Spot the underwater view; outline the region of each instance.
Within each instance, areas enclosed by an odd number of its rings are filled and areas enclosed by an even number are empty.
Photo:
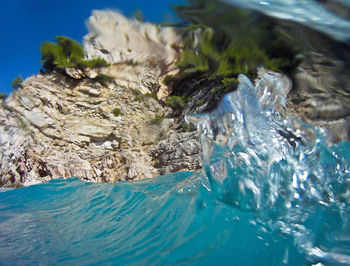
[[[225,0],[221,1],[190,1],[185,5],[173,6],[181,21],[175,25],[185,29],[184,56],[177,63],[181,74],[173,77],[168,76],[163,82],[174,88],[171,95],[180,109],[186,111],[184,119],[200,138],[203,163],[197,171],[181,171],[139,180],[124,180],[114,183],[101,183],[82,180],[73,175],[69,178],[57,178],[44,183],[15,188],[0,187],[0,265],[213,265],[217,263],[221,265],[350,265],[350,146],[349,137],[350,75],[350,1],[280,0]],[[194,107],[182,107],[180,99],[193,98],[196,93],[202,103]],[[211,88],[204,92],[193,89],[184,89],[186,84]],[[327,93],[315,85],[319,80],[326,87]],[[294,84],[306,89],[297,93]],[[316,101],[320,109],[311,109]]]

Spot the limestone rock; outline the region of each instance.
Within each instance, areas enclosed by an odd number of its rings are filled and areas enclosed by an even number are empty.
[[[87,22],[89,33],[84,39],[84,47],[89,58],[101,57],[111,63],[129,62],[130,63],[145,62],[145,60],[152,58],[156,59],[157,64],[164,68],[175,62],[178,57],[177,47],[182,47],[182,38],[175,28],[169,27],[162,27],[152,24],[128,19],[119,13],[114,11],[101,11],[95,10]]]
[[[171,167],[154,158],[149,151],[168,132],[176,126],[176,121],[170,117],[171,110],[145,94],[170,95],[161,81],[167,72],[174,69],[174,64],[179,57],[182,45],[182,38],[175,28],[159,26],[128,19],[115,11],[94,11],[88,22],[90,33],[84,37],[84,46],[88,59],[100,57],[106,59],[111,65],[105,68],[80,70],[66,67],[64,75],[57,71],[41,73],[26,79],[22,88],[12,93],[0,106],[0,186],[17,187],[21,185],[17,169],[19,158],[25,159],[27,169],[25,185],[43,182],[60,177],[75,177],[96,182],[116,182],[120,180],[133,180],[157,176],[161,173],[192,169],[197,169],[198,161],[196,156],[201,152],[197,149],[191,150],[191,155],[186,156],[186,163]],[[161,158],[167,158],[167,152],[174,154],[174,161],[179,160],[184,153],[184,146],[179,145],[180,150],[176,151],[176,145],[180,144],[180,138],[172,141],[170,149],[165,142],[161,146]],[[92,79],[99,74],[104,74],[114,78],[114,82],[102,85]],[[163,117],[160,123],[152,123],[155,117]],[[191,140],[182,137],[190,148]]]
[[[197,170],[200,164],[200,151],[198,141],[194,138],[183,135],[178,137],[172,136],[170,141],[157,144],[161,135],[163,139],[171,136],[164,135],[176,125],[174,118],[163,118],[159,124],[153,124],[152,120],[157,116],[163,116],[169,112],[168,107],[163,107],[161,103],[141,93],[136,83],[131,87],[120,86],[121,82],[125,77],[121,76],[117,77],[115,85],[111,87],[102,87],[88,80],[82,80],[77,82],[73,79],[57,73],[45,73],[28,78],[24,83],[24,88],[16,91],[5,101],[0,109],[0,141],[1,153],[0,186],[15,187],[21,186],[19,174],[17,170],[19,158],[25,158],[27,170],[25,185],[38,183],[61,177],[77,177],[81,179],[97,182],[117,182],[121,180],[137,180],[143,178],[148,178],[175,171],[188,170]],[[126,73],[129,80],[136,80],[138,71],[131,71]],[[145,88],[149,91],[160,84],[144,83]],[[157,148],[159,156],[155,156]],[[115,114],[114,110],[121,110]],[[154,151],[149,153],[150,147]],[[83,93],[80,88],[85,88]]]
[[[157,145],[149,149],[152,157],[154,165],[157,169],[160,169],[160,174],[163,174],[171,172],[176,172],[180,170],[185,170],[192,171],[199,170],[202,165],[202,155],[201,144],[198,137],[196,132],[190,132],[186,133],[179,133],[173,134],[167,139],[162,141]]]

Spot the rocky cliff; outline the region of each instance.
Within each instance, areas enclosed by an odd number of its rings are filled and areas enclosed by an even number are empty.
[[[99,182],[116,182],[120,180],[135,180],[176,171],[200,169],[201,163],[201,151],[197,136],[192,132],[177,132],[178,121],[172,111],[157,99],[156,94],[161,98],[169,94],[168,88],[161,83],[163,75],[174,70],[174,63],[177,58],[181,43],[180,35],[173,28],[162,28],[158,26],[127,19],[118,13],[110,11],[95,11],[88,21],[90,32],[84,39],[84,46],[88,58],[103,57],[110,63],[109,67],[89,72],[87,77],[82,76],[76,69],[66,69],[65,75],[56,71],[41,73],[25,80],[21,89],[14,92],[3,102],[0,111],[1,124],[0,129],[1,160],[0,186],[19,186],[18,162],[21,157],[25,159],[27,169],[26,184],[42,182],[55,178],[75,176],[82,179]],[[112,77],[114,81],[103,85],[93,79],[99,72]]]
[[[27,169],[25,185],[42,182],[61,177],[75,177],[96,182],[117,182],[121,180],[135,180],[157,176],[171,172],[200,169],[202,162],[201,147],[196,132],[183,124],[183,114],[208,111],[214,108],[224,94],[235,89],[237,84],[234,73],[226,79],[207,70],[186,69],[182,72],[177,62],[186,52],[182,32],[175,28],[159,26],[128,19],[114,11],[94,11],[87,23],[90,33],[82,39],[87,59],[104,58],[110,65],[96,69],[88,69],[82,73],[79,69],[71,68],[42,72],[25,80],[21,88],[14,92],[5,100],[1,100],[0,115],[0,186],[13,187],[21,186],[18,165],[20,158],[25,159]],[[272,72],[286,84],[287,106],[286,111],[294,114],[308,123],[328,129],[332,143],[350,139],[350,98],[349,77],[342,68],[350,69],[346,60],[341,60],[337,53],[323,52],[318,41],[311,50],[305,52],[303,61],[293,72],[292,78]],[[339,43],[337,51],[344,51],[342,58],[350,58],[348,48]],[[169,108],[164,102],[172,95],[178,108]],[[323,37],[326,47],[335,47],[334,41]],[[99,74],[109,78],[107,83],[97,79]],[[311,31],[303,38],[317,39]],[[260,73],[269,71],[260,67]],[[195,30],[194,41],[198,37]]]

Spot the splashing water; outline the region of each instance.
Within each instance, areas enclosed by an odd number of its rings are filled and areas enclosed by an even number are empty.
[[[283,96],[286,85],[278,75],[265,74],[254,86],[246,76],[239,76],[240,84],[236,91],[227,95],[215,111],[199,116],[198,127],[203,142],[204,166],[202,174],[185,172],[137,182],[124,182],[117,184],[94,184],[75,179],[55,180],[48,183],[0,193],[0,265],[25,264],[150,264],[190,264],[211,265],[218,262],[224,265],[240,264],[249,265],[301,265],[307,263],[350,264],[350,223],[349,219],[350,187],[350,144],[344,143],[328,146],[324,132],[307,125],[284,113],[285,100]]]
[[[261,226],[278,230],[283,233],[292,235],[297,246],[310,257],[326,258],[334,262],[350,263],[350,228],[349,217],[350,189],[349,185],[350,177],[349,166],[350,152],[348,142],[332,146],[328,146],[323,132],[302,123],[295,118],[283,116],[277,109],[283,109],[286,100],[282,96],[283,85],[278,78],[267,74],[260,79],[255,87],[244,75],[239,76],[240,84],[236,92],[226,95],[218,109],[212,113],[200,117],[198,126],[202,136],[205,171],[218,199],[235,207],[255,213]]]
[[[118,184],[97,184],[84,182],[75,178],[55,180],[47,183],[13,190],[0,190],[0,265],[49,264],[61,265],[84,264],[120,264],[137,265],[152,264],[233,265],[303,265],[307,264],[350,265],[350,143],[345,141],[335,145],[328,144],[326,132],[304,123],[286,112],[286,97],[291,86],[282,76],[275,73],[268,73],[261,76],[254,85],[246,76],[240,74],[238,90],[226,95],[216,110],[211,113],[191,116],[187,119],[196,119],[203,146],[204,162],[203,170],[199,173],[184,172],[136,182],[122,182]],[[325,6],[330,1],[276,0],[256,1],[221,0],[223,2],[258,11],[279,19],[297,22],[327,34],[333,38],[346,43],[350,38],[350,24],[346,16],[337,15]],[[350,1],[334,1],[349,11]],[[199,17],[196,9],[192,14]],[[96,20],[91,26],[98,27]]]

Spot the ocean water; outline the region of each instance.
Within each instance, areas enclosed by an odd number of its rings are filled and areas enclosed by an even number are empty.
[[[194,117],[198,122],[198,129],[202,136],[205,166],[200,173],[183,172],[135,182],[123,182],[116,184],[98,184],[81,181],[75,178],[54,180],[45,184],[0,192],[0,265],[39,264],[43,265],[106,264],[154,265],[172,264],[211,265],[218,263],[225,265],[298,265],[322,263],[326,265],[350,265],[350,144],[345,142],[334,145],[327,145],[322,131],[300,122],[298,130],[291,132],[290,125],[299,122],[294,118],[282,118],[275,107],[285,102],[278,92],[281,85],[276,77],[266,74],[255,87],[245,76],[241,75],[239,89],[225,97],[219,107],[211,113]]]
[[[350,265],[350,142],[328,144],[325,131],[311,126],[283,112],[286,101],[284,94],[285,85],[279,75],[266,74],[254,83],[243,75],[239,75],[239,85],[237,90],[225,96],[218,108],[210,113],[187,116],[188,120],[196,124],[202,141],[204,157],[204,167],[199,173],[184,172],[133,182],[121,182],[117,184],[100,184],[85,182],[75,178],[54,180],[48,183],[12,190],[1,190],[0,195],[0,265],[88,265],[92,264],[141,265],[308,265]],[[258,9],[267,5],[252,1],[246,2]],[[271,6],[276,7],[284,1],[265,1]],[[300,1],[286,1],[296,7]],[[339,39],[339,35],[335,34],[334,38]]]

